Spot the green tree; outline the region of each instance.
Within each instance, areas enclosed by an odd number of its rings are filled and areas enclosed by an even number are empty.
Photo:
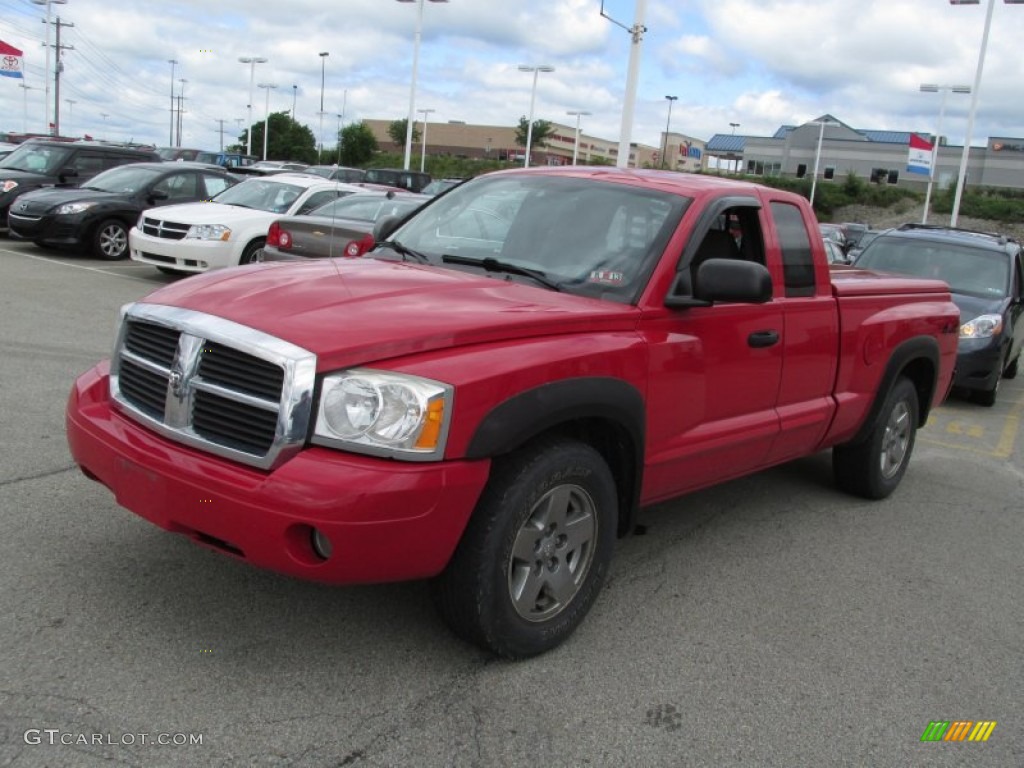
[[[545,140],[553,133],[553,127],[550,122],[543,120],[534,120],[531,139],[532,147],[542,147],[546,146]],[[522,116],[516,129],[515,140],[518,145],[525,147],[527,142],[527,135],[529,127],[529,120],[524,116]]]
[[[364,164],[371,159],[375,152],[379,150],[378,142],[370,128],[364,122],[348,124],[339,134],[339,140],[341,144],[341,164],[347,166],[356,166]]]
[[[389,125],[387,131],[389,136],[395,144],[404,147],[406,142],[406,136],[408,121],[406,117],[402,119],[393,121]],[[414,123],[413,128],[412,142],[419,142],[420,134]]]
[[[289,111],[271,113],[268,119],[269,129],[267,145],[267,160],[288,160],[314,164],[317,159],[315,138],[312,129],[293,120]],[[263,151],[264,121],[252,124],[252,154],[262,158]],[[243,151],[247,141],[247,132],[243,131],[239,139],[239,144]]]

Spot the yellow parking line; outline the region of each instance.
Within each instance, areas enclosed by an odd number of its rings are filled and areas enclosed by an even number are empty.
[[[1024,399],[1014,401],[1009,414],[1005,418],[998,442],[992,450],[987,450],[968,445],[953,443],[935,439],[923,434],[919,434],[919,439],[925,443],[968,452],[995,458],[1006,459],[1012,456],[1020,429],[1021,418],[1024,413]],[[952,420],[944,427],[945,432],[954,435],[966,435],[973,438],[981,438],[984,433],[984,428],[977,426],[970,426],[965,429],[961,422],[956,420]],[[944,429],[941,427],[936,425],[936,429]],[[931,422],[926,428],[932,426]]]

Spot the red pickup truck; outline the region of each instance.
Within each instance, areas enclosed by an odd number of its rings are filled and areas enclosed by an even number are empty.
[[[616,536],[629,531],[638,508],[831,447],[837,485],[864,498],[884,498],[896,488],[908,466],[917,430],[950,390],[960,317],[945,283],[828,266],[815,216],[804,198],[783,191],[701,175],[591,168],[504,171],[479,177],[434,200],[404,222],[380,221],[378,246],[365,258],[244,267],[181,280],[125,307],[112,357],[81,376],[72,389],[66,413],[70,450],[85,474],[110,488],[121,505],[156,524],[230,556],[293,576],[337,584],[430,578],[436,607],[457,634],[504,657],[525,657],[550,649],[568,637],[591,607],[607,574]]]

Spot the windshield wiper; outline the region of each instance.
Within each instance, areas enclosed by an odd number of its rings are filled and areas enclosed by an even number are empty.
[[[408,247],[396,240],[389,240],[379,243],[378,245],[389,248],[402,256],[404,262],[408,256],[420,263],[428,264],[431,260],[424,254]]]
[[[544,271],[521,266],[489,257],[482,259],[477,259],[454,255],[446,254],[441,257],[444,263],[456,264],[480,267],[489,272],[503,273],[528,277],[550,289],[560,292],[562,283],[551,280]]]

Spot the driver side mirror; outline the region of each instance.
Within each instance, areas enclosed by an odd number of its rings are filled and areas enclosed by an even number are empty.
[[[665,306],[679,308],[711,305],[716,302],[765,303],[771,300],[773,291],[770,273],[764,265],[755,262],[718,258],[711,258],[699,265],[692,294],[689,293],[689,282],[687,273],[681,273],[665,301]]]

